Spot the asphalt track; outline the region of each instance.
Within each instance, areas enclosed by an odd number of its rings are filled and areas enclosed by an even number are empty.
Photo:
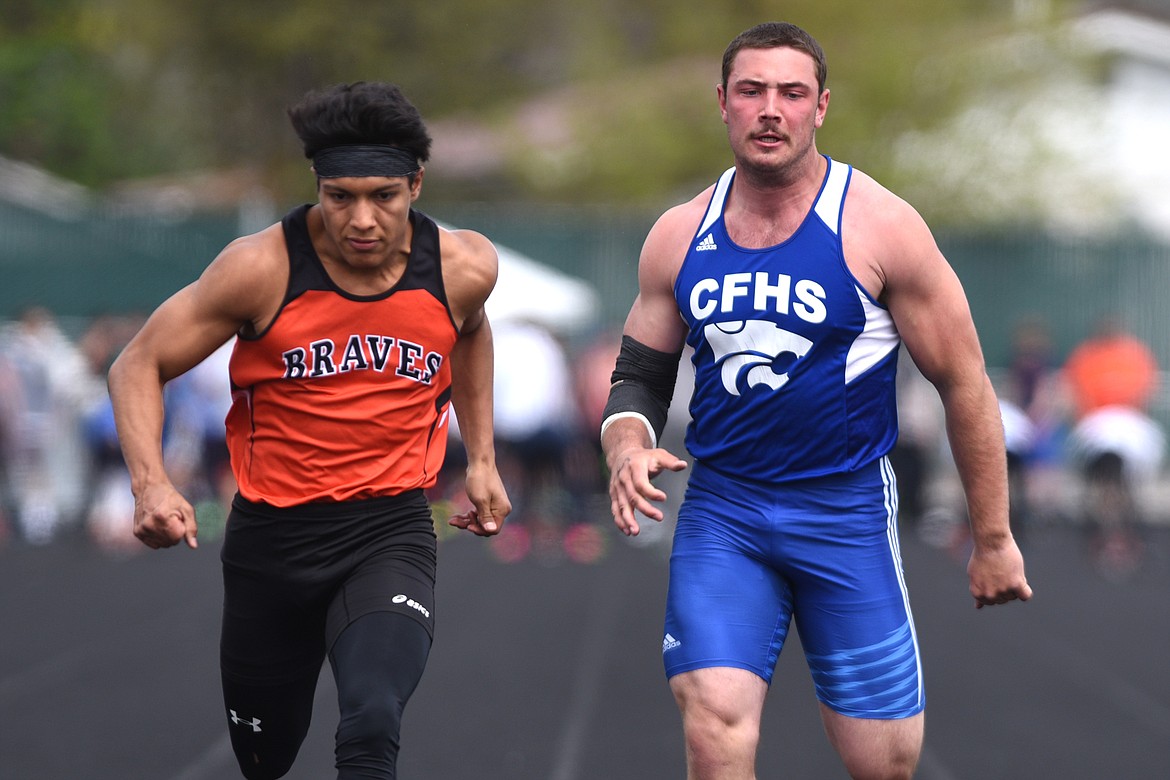
[[[665,543],[632,545],[606,526],[607,554],[591,565],[533,557],[502,564],[483,541],[463,535],[441,543],[437,641],[425,677],[406,713],[399,775],[406,780],[638,780],[684,777],[679,720],[660,670],[660,626],[666,574]],[[928,702],[926,746],[918,777],[924,780],[1039,778],[1127,780],[1170,777],[1170,530],[1152,530],[1144,569],[1121,582],[1102,576],[1087,563],[1080,537],[1068,527],[1033,532],[1024,548],[1036,597],[1030,604],[974,610],[959,557],[904,532],[902,549],[925,661]],[[220,591],[218,545],[208,539],[196,553],[183,548],[118,557],[100,553],[77,534],[40,548],[11,541],[0,549],[0,780],[206,780],[237,777],[221,713],[217,666]],[[758,766],[759,778],[817,779],[845,776],[823,737],[798,642],[785,649],[769,700]],[[331,741],[336,718],[328,668],[321,675],[314,725],[290,780],[332,778]]]

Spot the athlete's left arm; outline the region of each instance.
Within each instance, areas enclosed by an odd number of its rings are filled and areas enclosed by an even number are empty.
[[[856,203],[847,203],[844,230],[846,256],[858,276],[889,309],[908,352],[925,377],[937,388],[945,411],[947,435],[967,501],[974,549],[968,567],[971,592],[977,607],[1029,599],[1032,592],[1025,577],[1022,556],[1009,528],[1005,438],[998,400],[986,371],[983,355],[965,292],[920,215],[910,205],[867,178],[861,177]]]
[[[483,307],[495,284],[498,272],[498,257],[492,244],[480,234],[462,230],[441,232],[444,281],[450,307],[459,330],[459,336],[451,353],[452,383],[452,399],[468,461],[464,487],[473,509],[451,518],[450,524],[482,536],[497,534],[512,508],[495,460],[493,404],[494,353],[491,327]]]

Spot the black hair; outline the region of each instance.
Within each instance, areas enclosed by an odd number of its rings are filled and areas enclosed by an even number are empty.
[[[355,82],[348,84],[340,84],[306,94],[300,102],[288,109],[288,115],[295,131],[302,143],[305,157],[311,160],[321,149],[351,145],[386,145],[398,147],[414,155],[420,164],[428,161],[432,141],[419,112],[394,84],[379,82]]]

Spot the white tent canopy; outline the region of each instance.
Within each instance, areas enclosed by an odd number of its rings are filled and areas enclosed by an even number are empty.
[[[597,293],[584,281],[560,272],[512,250],[496,244],[500,264],[497,284],[486,306],[489,318],[494,321],[513,319],[526,319],[538,322],[555,331],[564,333],[583,329],[592,324],[598,313]]]
[[[527,320],[534,321],[558,333],[570,333],[587,328],[595,322],[599,309],[596,291],[585,281],[561,272],[505,246],[493,242],[499,257],[499,271],[497,284],[486,305],[490,321]],[[455,228],[440,222],[440,226],[450,230]]]

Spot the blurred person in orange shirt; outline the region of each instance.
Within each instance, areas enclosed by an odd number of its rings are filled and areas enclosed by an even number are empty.
[[[1075,415],[1075,426],[1071,434],[1072,457],[1084,482],[1086,517],[1093,557],[1102,572],[1113,577],[1132,573],[1140,565],[1143,547],[1140,535],[1141,508],[1138,496],[1143,485],[1156,476],[1161,464],[1166,441],[1160,425],[1148,415],[1148,407],[1158,385],[1158,365],[1150,347],[1125,330],[1116,318],[1102,319],[1093,335],[1072,351],[1063,371]]]
[[[1158,369],[1156,359],[1147,345],[1126,331],[1116,319],[1108,318],[1100,322],[1094,335],[1073,350],[1065,366],[1065,376],[1070,388],[1078,420],[1103,407],[1116,406],[1145,410],[1157,387]]]

